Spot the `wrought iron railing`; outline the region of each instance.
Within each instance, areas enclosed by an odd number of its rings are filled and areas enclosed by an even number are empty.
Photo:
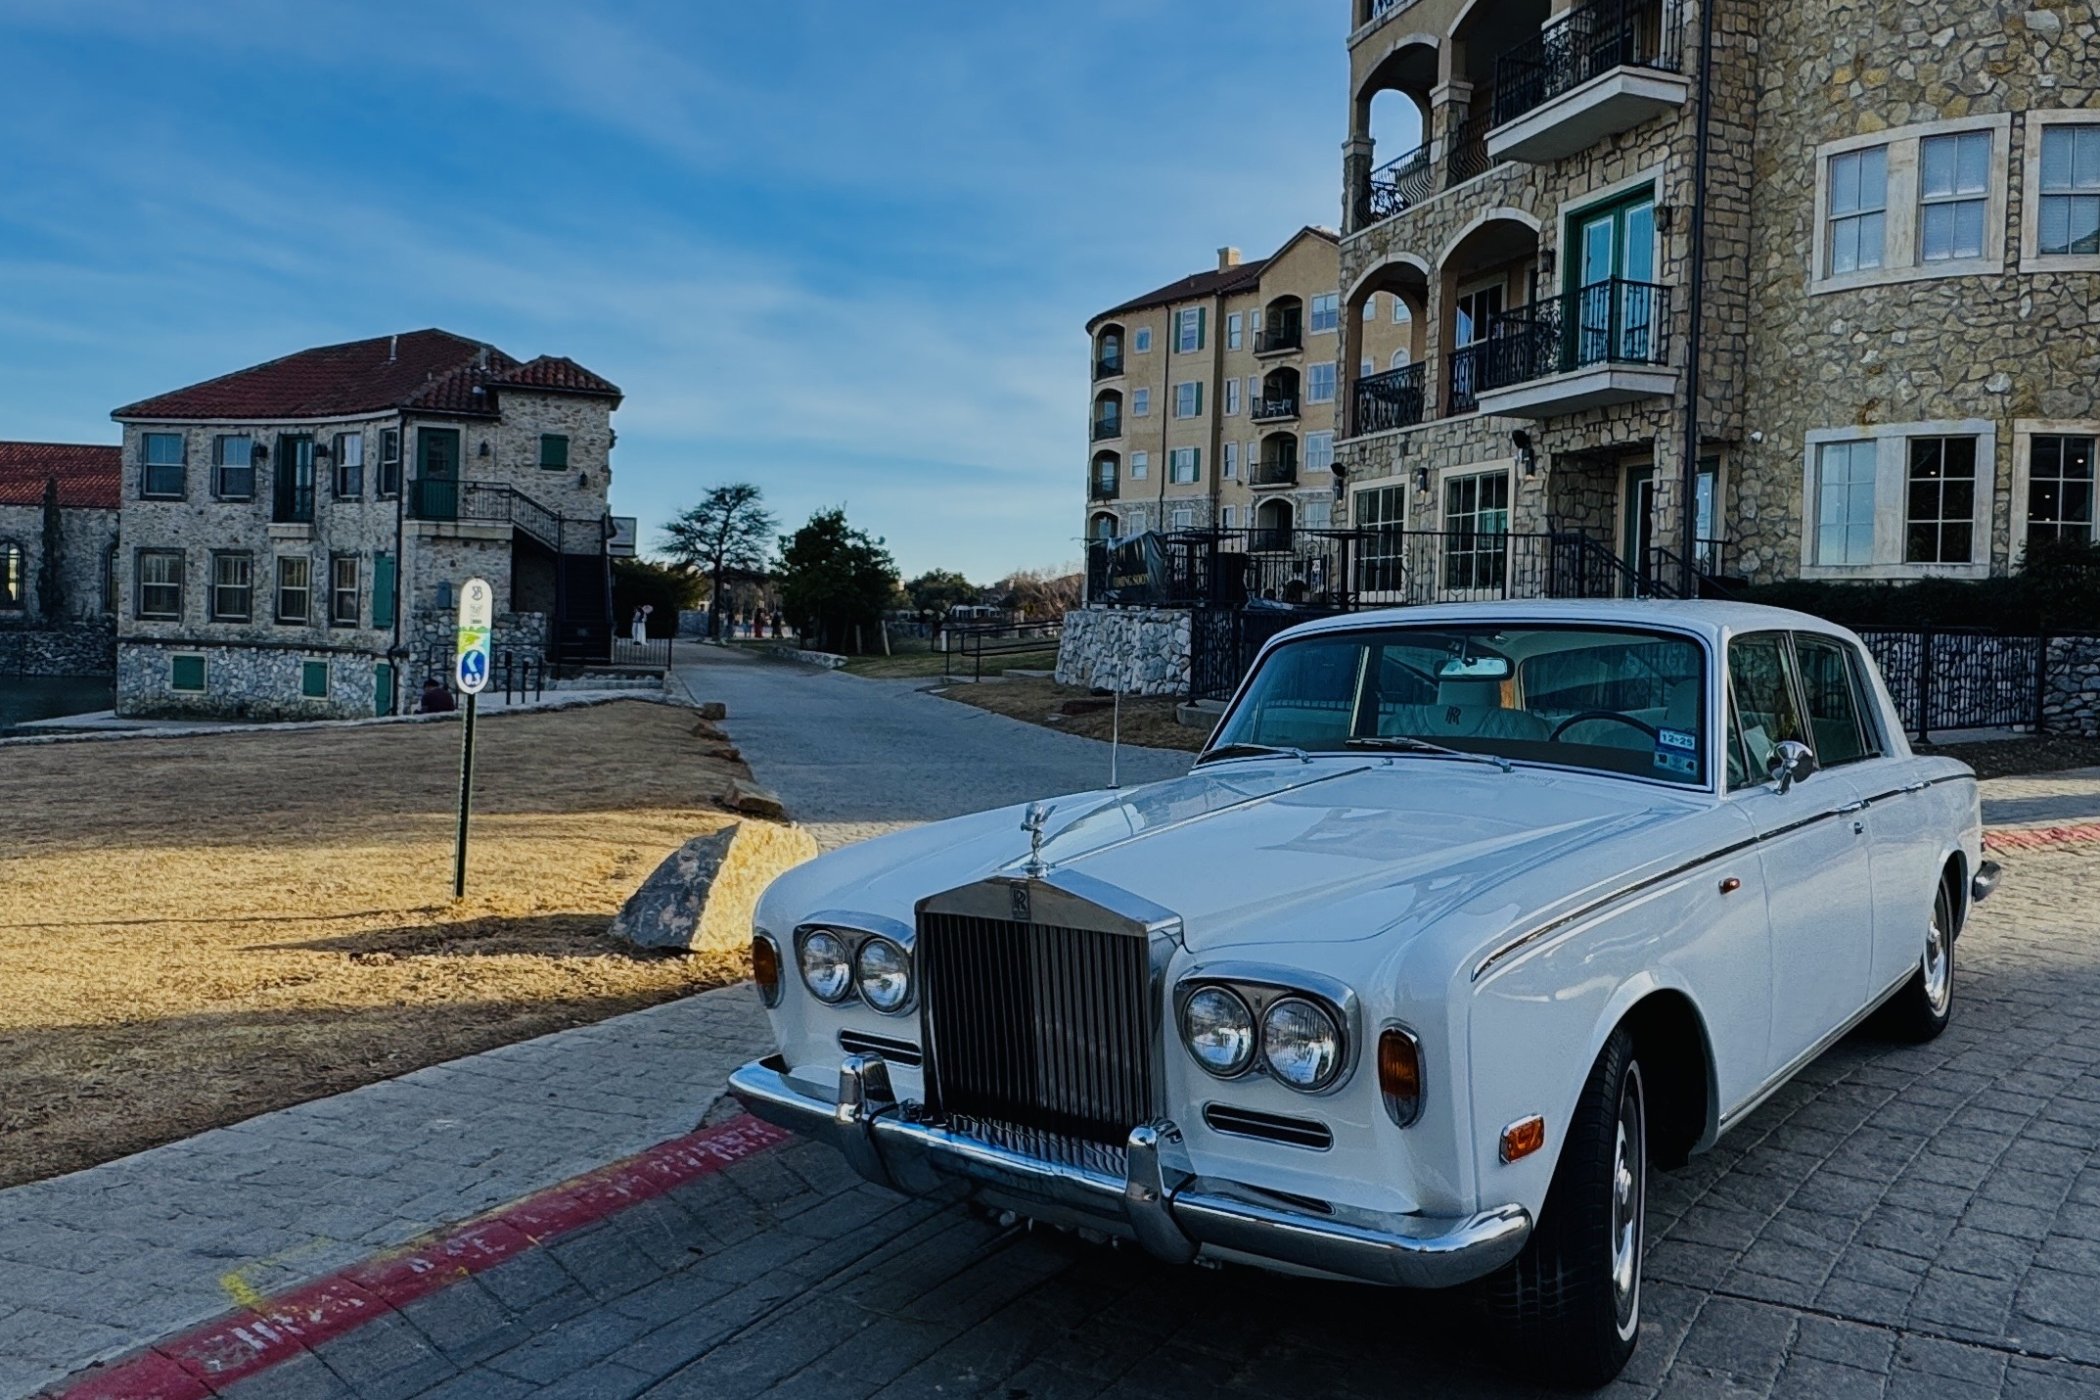
[[[1095,360],[1093,374],[1095,379],[1118,376],[1124,372],[1124,361],[1119,353],[1118,355],[1100,357]]]
[[[1120,414],[1110,416],[1098,417],[1092,422],[1091,440],[1099,441],[1120,436],[1122,432]]]
[[[1443,414],[1448,417],[1476,411],[1480,380],[1480,372],[1486,349],[1485,341],[1456,349],[1446,357]]]
[[[417,478],[408,483],[407,513],[410,518],[435,521],[454,520],[481,523],[508,523],[558,553],[566,546],[592,553],[603,544],[602,522],[567,520],[526,494],[505,483],[439,478]]]
[[[1088,480],[1089,500],[1094,501],[1109,501],[1117,499],[1119,494],[1119,474],[1114,471],[1102,471],[1096,470],[1089,473]]]
[[[1303,326],[1301,317],[1291,316],[1280,325],[1266,327],[1256,336],[1255,349],[1257,354],[1278,353],[1297,350],[1303,346]]]
[[[274,489],[272,517],[273,523],[312,523],[314,516],[315,489],[311,481],[297,484],[281,482]]]
[[[1627,596],[1630,571],[1600,539],[1580,531],[1509,532],[1416,530],[1384,527],[1367,530],[1358,548],[1358,569],[1354,590],[1365,606],[1406,605],[1477,599],[1600,598]]]
[[[1251,482],[1253,486],[1280,486],[1296,484],[1298,475],[1299,461],[1296,452],[1273,451],[1263,454],[1255,464]]]
[[[1425,364],[1417,362],[1401,368],[1361,378],[1354,382],[1352,426],[1356,436],[1411,426],[1422,422],[1425,416]]]
[[[1460,122],[1450,135],[1446,152],[1444,188],[1452,188],[1489,170],[1495,164],[1488,155],[1487,134],[1495,124],[1491,107],[1484,107]]]
[[[1437,188],[1429,147],[1426,143],[1370,172],[1359,200],[1357,225],[1364,227],[1399,214],[1431,197]]]
[[[1272,421],[1297,417],[1300,411],[1298,397],[1294,394],[1284,394],[1256,398],[1251,405],[1251,416],[1256,422]]]
[[[1638,67],[1674,73],[1682,68],[1683,0],[1590,0],[1540,30],[1538,34],[1506,51],[1497,59],[1492,124],[1499,127],[1618,67]]]
[[[1496,389],[1603,363],[1666,364],[1670,287],[1612,278],[1498,314],[1490,323],[1487,340],[1478,348],[1482,355],[1478,388]]]
[[[1728,598],[1734,596],[1731,586],[1732,548],[1728,540],[1702,537],[1694,541],[1693,563],[1688,571],[1680,549],[1667,545],[1651,545],[1643,562],[1643,580],[1647,597],[1675,597]]]

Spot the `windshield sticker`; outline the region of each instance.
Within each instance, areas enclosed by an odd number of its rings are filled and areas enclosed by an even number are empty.
[[[1697,750],[1697,739],[1695,733],[1669,728],[1662,728],[1657,731],[1658,747],[1692,752]]]
[[[1656,767],[1671,772],[1688,775],[1697,775],[1697,759],[1692,755],[1658,747],[1654,754],[1654,763]]]

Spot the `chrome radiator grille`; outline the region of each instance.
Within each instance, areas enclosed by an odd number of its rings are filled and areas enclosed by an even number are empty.
[[[945,1115],[978,1118],[1121,1147],[1132,1127],[1153,1117],[1152,1029],[1147,942],[1140,936],[953,914],[922,913],[916,943],[931,1106]]]

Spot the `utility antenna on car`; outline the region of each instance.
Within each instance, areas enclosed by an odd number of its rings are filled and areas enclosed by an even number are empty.
[[[1112,717],[1109,791],[1119,790],[1118,765],[1120,717],[1120,686],[1112,690]]]

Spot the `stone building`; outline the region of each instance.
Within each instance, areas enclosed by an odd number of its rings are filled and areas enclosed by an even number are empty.
[[[1110,308],[1088,322],[1092,359],[1086,534],[1091,541],[1145,532],[1219,528],[1237,531],[1324,527],[1332,520],[1336,481],[1333,472],[1341,346],[1338,245],[1334,232],[1307,226],[1267,258],[1246,263],[1235,248],[1220,249],[1217,265]],[[1365,321],[1349,338],[1363,358],[1362,371],[1387,370],[1413,353],[1414,329],[1402,304],[1376,297],[1357,309]]]
[[[113,570],[118,539],[120,458],[116,446],[0,441],[0,674],[105,674],[113,667]]]
[[[1360,567],[1367,595],[1422,599],[1486,587],[1545,591],[1570,568],[1624,592],[1682,576],[1684,465],[1692,461],[1694,560],[1703,572],[1751,579],[1972,577],[2009,570],[2035,535],[2093,537],[2093,448],[2100,429],[2100,83],[2093,7],[2087,3],[1946,7],[1877,0],[1839,5],[1733,0],[1557,0],[1354,0],[1340,267],[1345,372],[1365,359],[1347,338],[1372,299],[1399,297],[1411,310],[1417,353],[1404,369],[1352,375],[1337,453],[1351,523],[1390,529]],[[1703,306],[1693,321],[1692,234],[1704,215]],[[1701,43],[1712,55],[1702,112]],[[1483,559],[1481,535],[1510,535]]]
[[[112,415],[122,426],[122,538],[113,585],[120,603],[117,706],[122,715],[203,714],[265,718],[361,717],[403,708],[427,674],[449,674],[458,589],[468,577],[486,577],[496,592],[495,653],[602,658],[611,636],[607,501],[617,386],[563,357],[521,361],[485,343],[433,329],[311,349],[119,408]]]

